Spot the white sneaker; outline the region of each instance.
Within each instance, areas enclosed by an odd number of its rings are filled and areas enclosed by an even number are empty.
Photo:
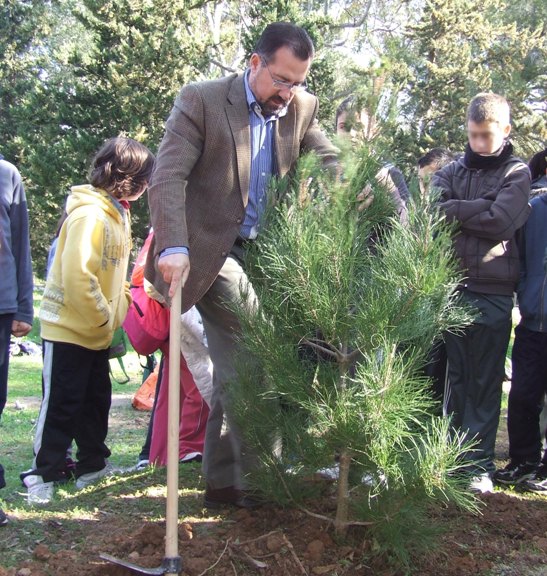
[[[76,488],[80,490],[85,488],[96,483],[104,477],[113,475],[115,471],[111,464],[107,463],[103,469],[97,471],[84,474],[80,476],[76,479]]]
[[[387,481],[386,476],[382,473],[375,473],[377,474],[369,473],[365,473],[361,478],[361,483],[371,488],[374,488],[381,485],[387,488]]]
[[[198,452],[191,452],[180,458],[180,462],[182,463],[197,462],[201,462],[202,460],[202,453]]]
[[[52,500],[54,492],[54,482],[44,482],[42,477],[37,475],[29,475],[24,478],[23,482],[27,488],[27,501],[29,505],[41,505],[49,503]]]
[[[143,460],[139,460],[133,470],[136,471],[140,471],[145,470],[148,466],[149,468],[150,463],[148,459],[141,459]]]
[[[484,473],[473,477],[470,482],[469,486],[469,490],[476,493],[492,493],[494,490],[493,481],[488,473]]]
[[[339,476],[339,464],[335,464],[334,466],[330,467],[323,468],[316,471],[316,475],[326,480],[334,481],[338,480]]]

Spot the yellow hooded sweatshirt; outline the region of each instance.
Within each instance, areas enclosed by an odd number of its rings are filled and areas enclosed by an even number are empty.
[[[48,277],[40,308],[41,336],[45,340],[75,344],[93,350],[101,350],[109,347],[115,329],[121,325],[125,317],[131,298],[126,277],[131,245],[131,232],[129,214],[118,201],[105,191],[89,185],[73,186],[67,201],[67,217],[60,232],[57,247]]]

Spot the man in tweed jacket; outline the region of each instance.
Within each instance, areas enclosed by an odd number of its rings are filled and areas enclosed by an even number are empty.
[[[242,286],[248,286],[242,258],[245,243],[254,240],[260,231],[260,218],[267,203],[267,187],[270,176],[286,176],[302,152],[314,151],[321,157],[325,166],[335,166],[337,151],[319,129],[316,118],[318,107],[317,98],[306,92],[305,80],[314,54],[313,44],[305,31],[289,23],[276,23],[268,25],[259,39],[245,73],[186,86],[179,93],[167,122],[149,191],[149,200],[155,243],[149,254],[145,275],[165,298],[172,296],[178,281],[182,280],[182,307],[184,312],[195,303],[203,318],[214,368],[214,389],[204,449],[204,471],[207,481],[205,503],[208,508],[230,503],[245,508],[256,503],[245,491],[245,473],[251,465],[232,422],[229,410],[225,410],[225,384],[235,378],[234,359],[239,324],[228,304],[240,298]],[[247,293],[250,306],[255,296],[249,286]]]

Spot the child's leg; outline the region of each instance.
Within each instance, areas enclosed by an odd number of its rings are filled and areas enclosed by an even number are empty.
[[[539,462],[541,453],[541,441],[539,426],[539,416],[542,408],[547,376],[547,334],[528,330],[523,325],[518,325],[515,330],[515,338],[512,354],[512,363],[513,369],[508,408],[508,420],[509,450],[511,461],[518,463],[532,463]]]
[[[7,400],[8,369],[9,365],[9,352],[11,331],[14,314],[1,314],[0,317],[0,418]]]
[[[109,371],[108,349],[96,351],[89,350],[90,364],[89,378],[83,399],[82,408],[75,426],[75,434],[74,438],[78,447],[76,469],[76,477],[101,470],[106,466],[106,460],[111,454],[105,443],[108,431],[108,420],[111,401],[112,388]]]
[[[202,454],[204,445],[206,425],[209,413],[209,409],[205,401],[201,395],[182,355],[181,356],[180,376],[182,405],[181,408],[181,418],[179,436],[179,457],[183,458],[189,454],[196,453]]]
[[[484,469],[488,472],[494,472],[494,452],[501,402],[502,384],[504,376],[505,356],[510,335],[511,325],[512,297],[506,296],[464,293],[464,300],[475,307],[479,313],[473,324],[466,328],[463,336],[449,335],[446,340],[449,368],[449,412],[454,412],[454,423],[457,428],[466,434],[469,440],[475,438],[477,442],[474,451],[466,455],[475,473]]]
[[[139,461],[149,461],[150,459],[151,446],[154,423],[156,408],[162,381],[162,375],[164,360],[163,352],[162,354],[159,367],[154,400],[150,416],[145,442],[142,447],[139,456]]]
[[[34,445],[35,458],[32,470],[23,474],[41,476],[45,482],[63,480],[62,471],[64,467],[66,452],[74,437],[75,426],[80,417],[85,396],[91,365],[89,351],[79,346],[63,343],[44,341],[43,397],[37,424]]]
[[[208,408],[198,391],[184,360],[181,354],[180,377],[180,393],[181,413],[179,431],[179,458],[182,458],[188,454],[194,452],[202,453],[206,426],[208,415]],[[150,461],[160,465],[165,465],[167,460],[168,393],[169,387],[169,356],[168,351],[164,351],[163,364],[160,376],[162,382],[160,391],[156,401],[151,445],[150,450]]]

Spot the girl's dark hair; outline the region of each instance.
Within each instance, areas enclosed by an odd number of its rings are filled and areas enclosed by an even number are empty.
[[[122,137],[115,137],[106,141],[96,154],[92,162],[89,179],[91,184],[95,187],[103,189],[119,199],[131,196],[138,192],[150,179],[154,165],[155,157],[147,147],[133,139]]]
[[[254,52],[263,57],[268,63],[279,48],[286,47],[290,48],[294,56],[303,61],[314,58],[314,45],[308,33],[302,28],[287,22],[276,22],[268,25],[263,31],[254,48]]]
[[[532,180],[535,180],[541,176],[545,176],[547,169],[547,148],[535,154],[530,160],[528,164],[531,174]]]

